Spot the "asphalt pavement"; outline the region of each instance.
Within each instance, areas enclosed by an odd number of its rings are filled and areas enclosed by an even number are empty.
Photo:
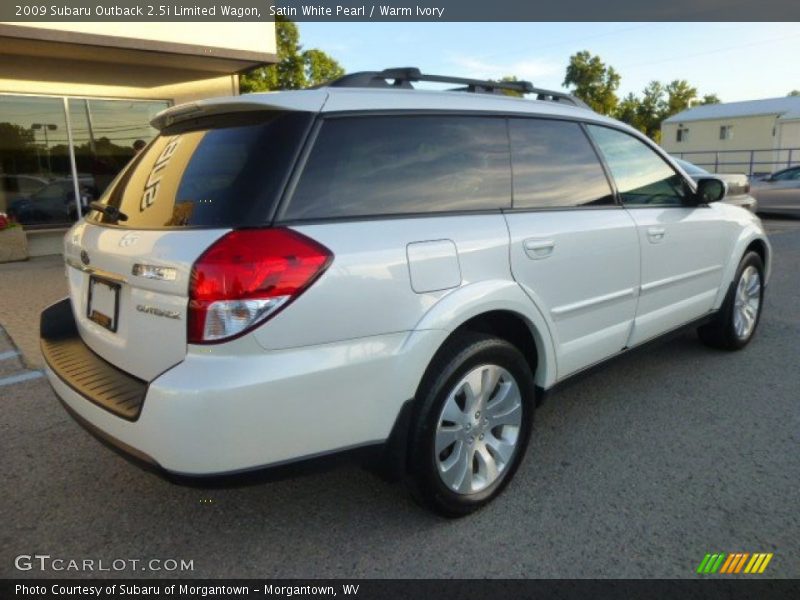
[[[69,418],[42,377],[0,386],[0,459],[3,489],[0,499],[0,577],[85,576],[92,572],[14,569],[18,555],[46,554],[54,558],[101,560],[192,560],[192,572],[141,571],[140,567],[94,574],[99,576],[284,577],[548,577],[690,578],[707,552],[774,552],[765,576],[800,578],[800,220],[773,224],[774,270],[757,336],[743,352],[727,353],[707,349],[689,333],[626,355],[563,388],[538,410],[531,443],[519,473],[503,495],[487,508],[462,520],[444,520],[417,508],[400,484],[388,484],[355,465],[253,485],[206,489],[179,486],[138,468],[97,442]],[[15,352],[8,339],[0,339],[0,352]]]

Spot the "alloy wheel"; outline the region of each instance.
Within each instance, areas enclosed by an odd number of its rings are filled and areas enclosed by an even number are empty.
[[[484,490],[498,480],[511,462],[517,447],[523,412],[520,388],[513,376],[505,369],[497,365],[485,364],[471,370],[450,390],[439,418],[435,438],[435,458],[441,480],[450,489],[460,494],[472,494]]]
[[[733,312],[733,325],[736,336],[741,340],[747,340],[756,326],[761,300],[761,277],[759,271],[754,266],[750,265],[742,272],[737,286]]]

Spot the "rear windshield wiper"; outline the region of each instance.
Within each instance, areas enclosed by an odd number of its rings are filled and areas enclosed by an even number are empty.
[[[112,222],[123,221],[128,221],[128,216],[117,208],[116,207],[98,202],[91,202],[89,206],[92,209],[100,212],[107,216]]]

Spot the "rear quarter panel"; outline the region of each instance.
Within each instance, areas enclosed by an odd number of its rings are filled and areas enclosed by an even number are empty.
[[[511,278],[508,260],[508,232],[502,214],[492,214],[386,219],[299,225],[292,228],[328,247],[334,254],[334,261],[320,279],[283,311],[254,333],[259,344],[266,349],[273,350],[413,330],[428,311],[455,289],[478,282],[499,278]],[[460,277],[458,285],[448,274],[443,274],[441,289],[416,293],[412,286],[408,260],[408,245],[424,242],[450,240],[456,248]]]

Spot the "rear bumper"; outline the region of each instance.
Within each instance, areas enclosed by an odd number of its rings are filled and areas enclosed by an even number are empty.
[[[190,346],[185,360],[145,385],[147,389],[136,421],[119,416],[71,384],[62,366],[48,360],[46,374],[56,394],[83,424],[125,451],[175,474],[195,476],[222,475],[262,468],[361,447],[388,442],[405,402],[414,396],[422,369],[447,333],[436,330],[405,332],[280,351],[224,354]],[[43,336],[52,337],[52,330],[68,329],[72,311],[54,310],[48,309],[50,321],[42,324]]]
[[[65,299],[43,310],[40,321],[40,346],[46,364],[62,381],[76,392],[97,405],[122,418],[134,421],[138,418],[143,404],[147,388],[146,382],[132,376],[115,367],[94,353],[80,338],[69,300]]]

